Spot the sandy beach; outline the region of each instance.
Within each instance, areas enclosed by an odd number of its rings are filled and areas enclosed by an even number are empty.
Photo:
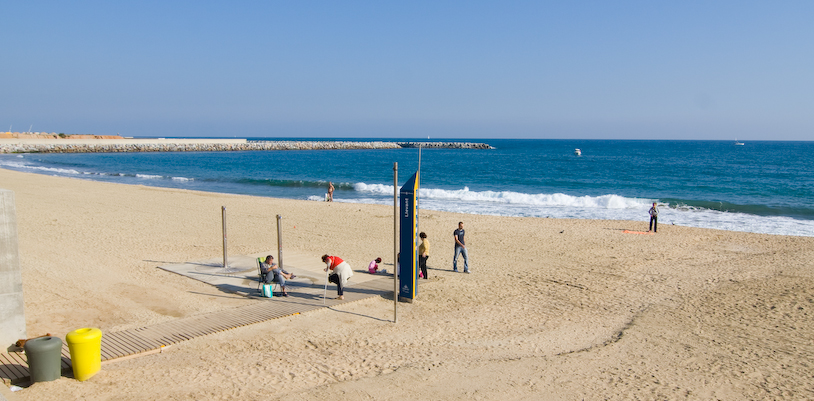
[[[420,223],[432,243],[429,264],[430,279],[421,281],[415,304],[400,303],[398,323],[393,324],[393,299],[379,297],[244,327],[174,345],[167,352],[105,363],[101,372],[85,383],[66,378],[34,385],[14,394],[21,400],[265,400],[410,399],[445,400],[814,399],[814,237],[777,236],[662,225],[657,235],[626,234],[623,230],[646,230],[647,221],[608,221],[494,217],[421,210]],[[335,254],[345,258],[359,275],[377,255],[392,265],[392,206],[288,200],[103,183],[0,170],[0,187],[15,192],[28,336],[65,333],[84,326],[117,331],[258,302],[163,270],[156,266],[218,257],[222,254],[221,205],[229,210],[229,253],[248,255],[276,248],[276,214],[282,215],[287,249],[300,254]],[[473,274],[452,273],[452,231],[464,221]]]

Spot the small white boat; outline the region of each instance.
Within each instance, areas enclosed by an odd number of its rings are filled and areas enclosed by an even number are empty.
[[[742,146],[745,144],[742,142],[738,142],[737,138],[734,143],[735,146]]]
[[[582,153],[580,149],[578,148],[577,147],[574,151],[574,155],[579,156],[581,156]]]

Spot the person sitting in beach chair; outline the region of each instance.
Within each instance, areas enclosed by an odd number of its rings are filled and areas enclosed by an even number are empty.
[[[296,276],[278,267],[279,266],[275,263],[272,255],[268,255],[265,259],[265,261],[260,263],[260,281],[267,284],[275,283],[279,284],[283,296],[288,296],[286,288],[286,280],[294,279]]]

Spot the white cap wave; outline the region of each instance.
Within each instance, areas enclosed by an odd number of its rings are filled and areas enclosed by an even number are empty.
[[[457,190],[450,190],[431,188],[419,188],[419,197],[424,200],[454,200],[470,202],[488,202],[505,204],[528,205],[552,207],[560,206],[565,207],[620,209],[641,209],[650,205],[651,200],[646,199],[628,198],[612,194],[597,196],[574,196],[560,193],[550,194],[530,194],[507,191],[472,191],[467,187]],[[393,195],[393,185],[356,183],[353,188],[358,192],[379,195]]]

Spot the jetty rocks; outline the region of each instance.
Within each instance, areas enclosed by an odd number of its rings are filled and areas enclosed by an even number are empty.
[[[127,152],[184,152],[229,151],[281,150],[341,150],[423,148],[434,149],[495,149],[486,143],[450,142],[413,142],[361,141],[251,141],[244,139],[159,139],[100,139],[78,140],[69,139],[29,140],[0,139],[0,153],[104,153]]]

